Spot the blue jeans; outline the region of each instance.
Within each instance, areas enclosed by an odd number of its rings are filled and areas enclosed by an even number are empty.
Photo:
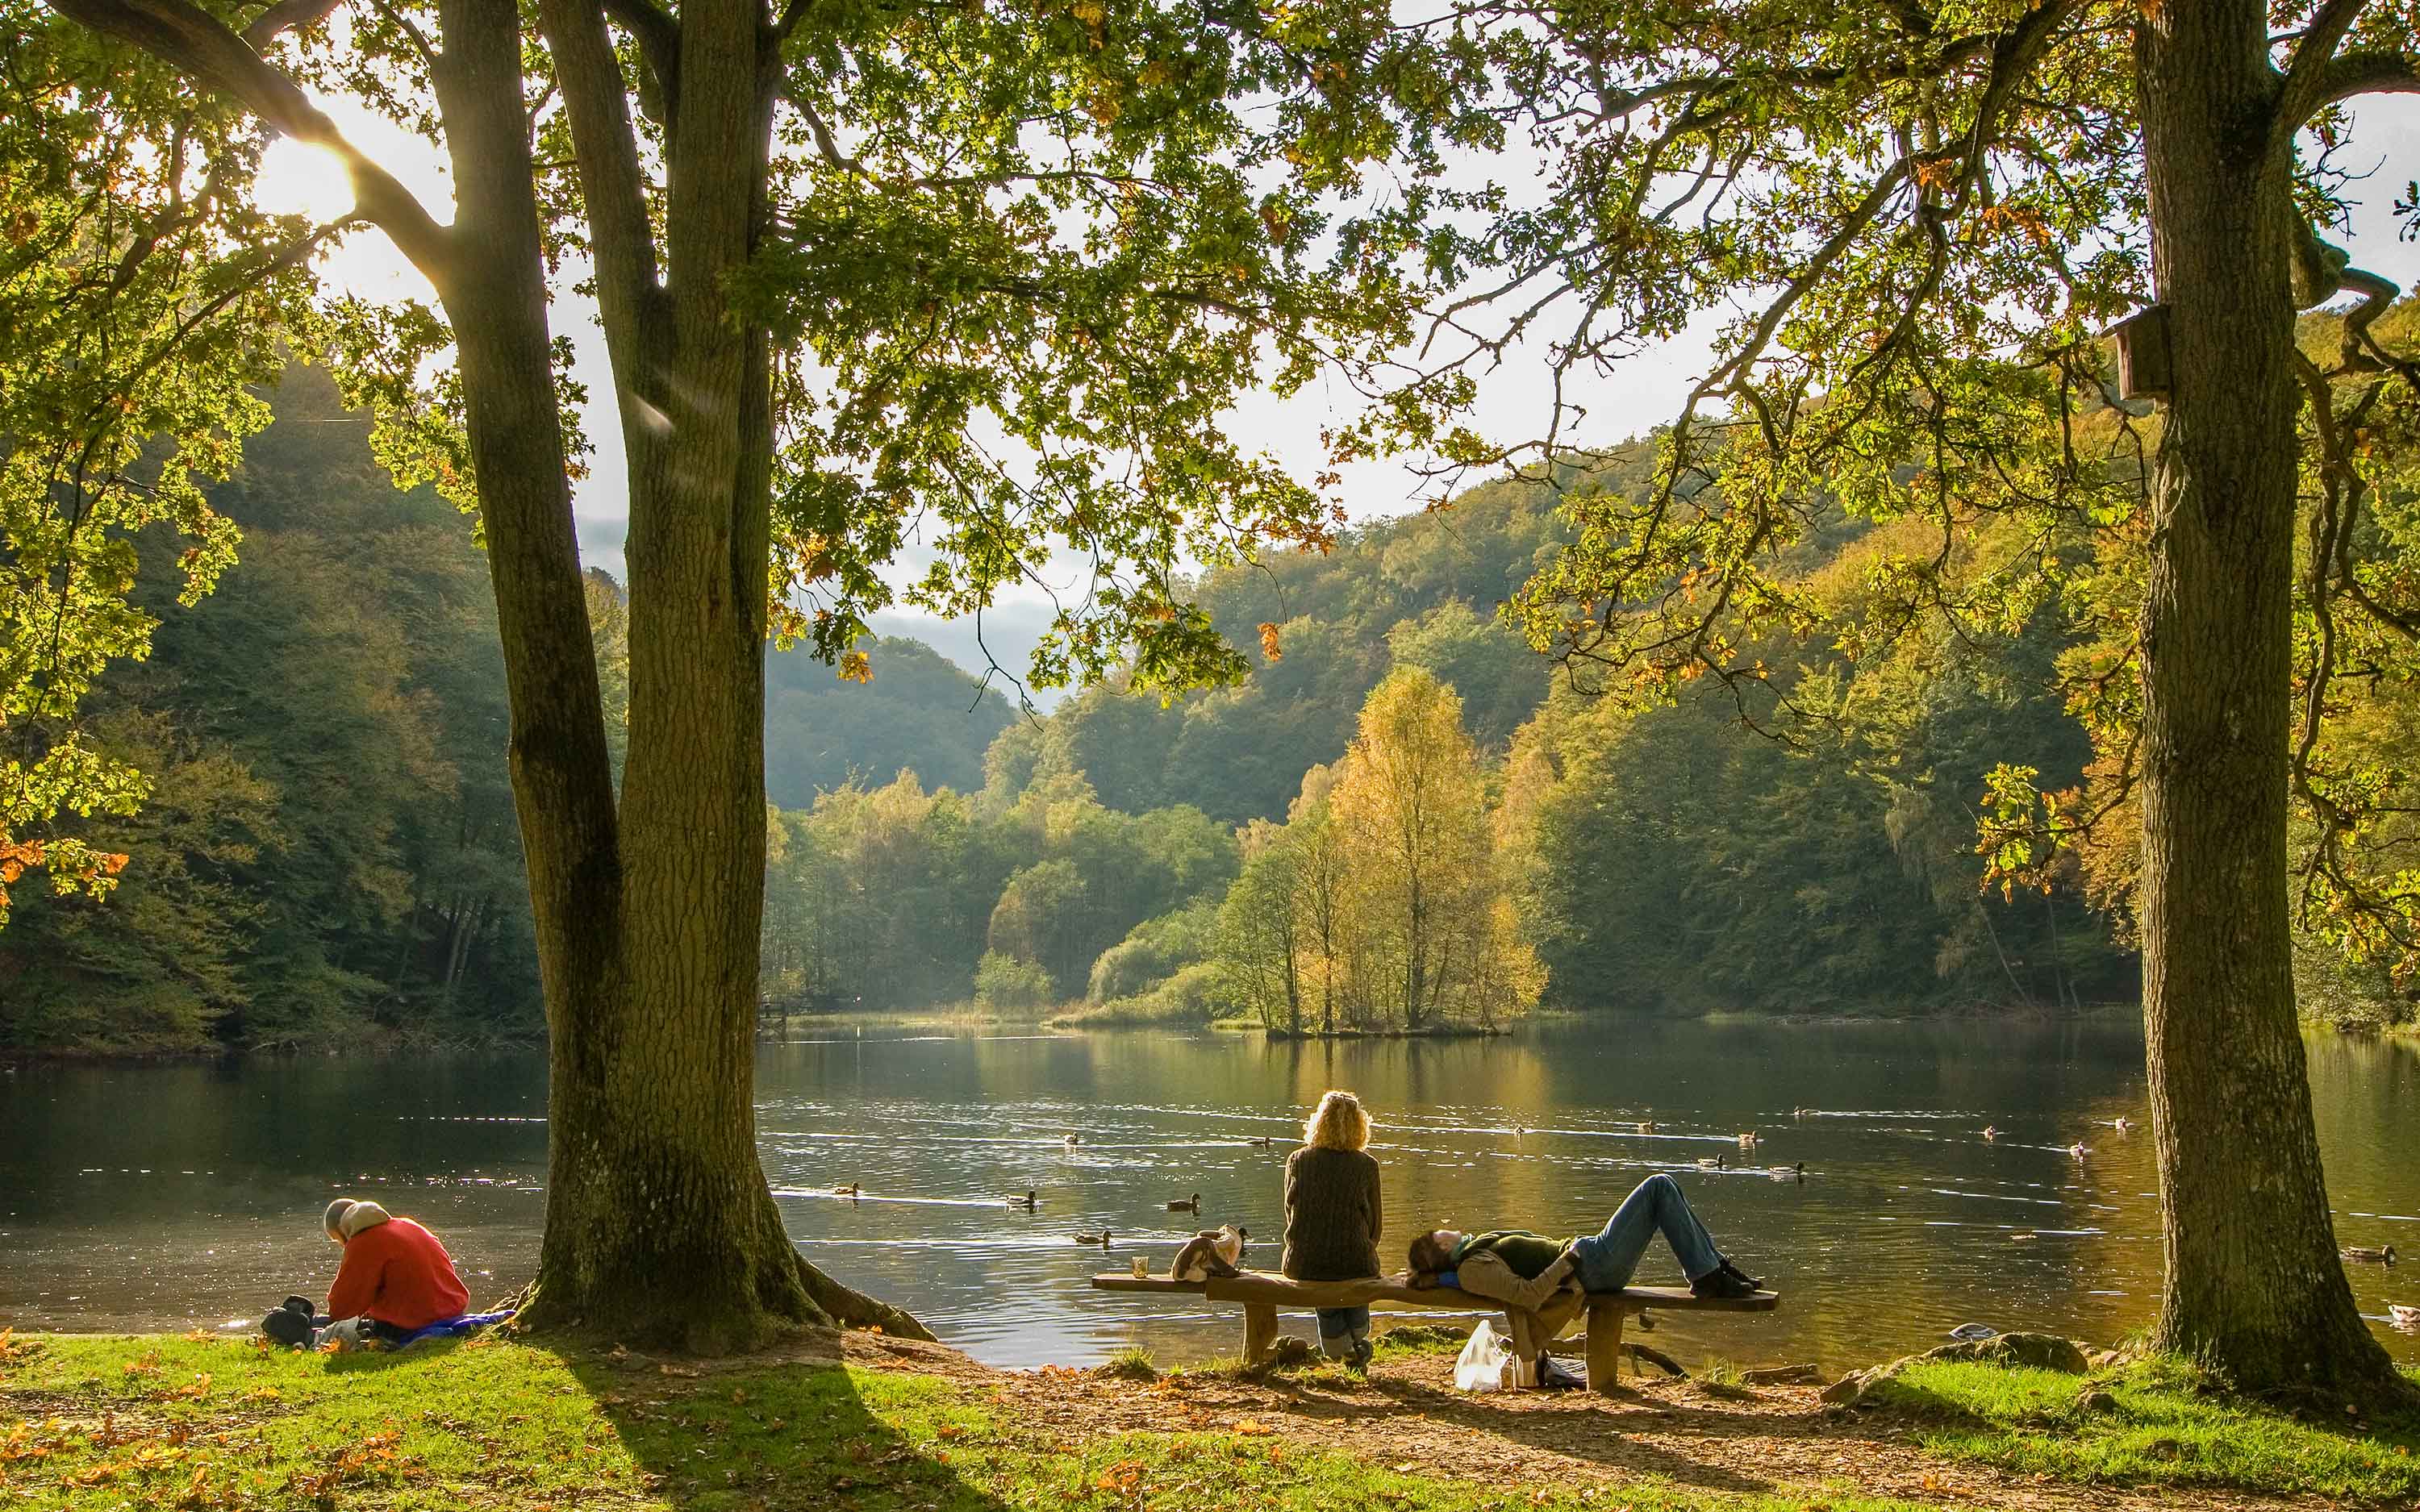
[[[1367,1335],[1370,1325],[1370,1309],[1366,1306],[1345,1308],[1323,1308],[1316,1311],[1318,1329],[1324,1347],[1328,1339],[1357,1340]]]
[[[1661,1231],[1691,1282],[1717,1269],[1723,1262],[1711,1236],[1670,1175],[1657,1174],[1641,1182],[1622,1202],[1599,1234],[1575,1240],[1572,1245],[1580,1280],[1589,1291],[1614,1291],[1629,1284],[1653,1233]]]

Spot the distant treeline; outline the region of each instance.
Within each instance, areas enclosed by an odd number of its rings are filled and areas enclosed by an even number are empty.
[[[435,1037],[540,1032],[529,912],[505,763],[508,721],[492,596],[467,519],[429,491],[398,492],[370,458],[362,417],[345,414],[323,376],[297,370],[277,393],[278,422],[250,444],[240,481],[214,491],[212,504],[242,529],[240,563],[196,609],[175,605],[172,563],[149,542],[138,577],[138,603],[160,621],[149,660],[115,667],[88,709],[93,731],[152,779],[152,796],[132,818],[92,820],[91,834],[129,856],[115,894],[101,903],[26,885],[0,938],[0,1044],[63,1049],[178,1052],[216,1044],[329,1043],[408,1032]]]
[[[2007,899],[1981,891],[1971,807],[1994,762],[2038,766],[2046,786],[2075,781],[2087,749],[2046,687],[2062,631],[2044,622],[1986,656],[1933,644],[1875,668],[1851,669],[1821,648],[1772,647],[1782,687],[1838,706],[1827,748],[1761,737],[1719,689],[1636,716],[1580,694],[1495,619],[1495,606],[1559,546],[1559,487],[1637,486],[1648,452],[1634,446],[1589,473],[1485,485],[1443,510],[1357,527],[1337,549],[1210,575],[1199,590],[1217,625],[1257,666],[1247,683],[1163,703],[1105,686],[1032,719],[916,641],[880,641],[865,686],[796,654],[772,659],[767,717],[770,842],[763,996],[769,1007],[901,1009],[977,997],[1004,1007],[1087,1002],[1097,1016],[1195,1020],[1244,1011],[1281,1023],[1350,980],[1354,1015],[1372,1027],[1410,1017],[1408,949],[1270,971],[1273,850],[1350,745],[1372,692],[1392,673],[1419,673],[1455,702],[1489,888],[1471,899],[1515,935],[1439,944],[1450,964],[1499,952],[1466,980],[1471,1016],[1507,1013],[1543,989],[1549,1004],[1665,1011],[1850,1011],[1939,1007],[2043,1008],[2132,996],[2134,965],[2114,925],[2068,886]],[[245,530],[240,563],[196,610],[147,599],[162,621],[152,659],[116,674],[94,724],[157,779],[153,802],[107,832],[131,857],[118,894],[103,905],[25,888],[0,942],[0,1044],[117,1050],[541,1033],[505,759],[506,714],[485,567],[465,519],[429,493],[395,491],[323,379],[298,372],[220,506]],[[1862,534],[1836,520],[1802,563],[1817,592],[1854,593]],[[617,587],[593,574],[591,595],[609,707],[620,686]],[[1239,873],[1261,889],[1259,947],[1248,945],[1246,899],[1220,916]],[[1457,879],[1480,864],[1465,832]]]

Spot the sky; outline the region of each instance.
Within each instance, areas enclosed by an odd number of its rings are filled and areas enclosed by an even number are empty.
[[[2412,289],[2420,285],[2420,245],[2399,239],[2390,206],[2407,181],[2420,175],[2420,98],[2383,97],[2363,105],[2339,164],[2368,177],[2352,186],[2349,246],[2355,263]],[[625,469],[604,345],[592,301],[567,294],[555,306],[555,327],[576,348],[575,373],[591,394],[584,425],[594,448],[588,475],[574,486],[582,562],[621,576],[628,520]],[[1710,311],[1676,338],[1589,379],[1578,396],[1589,411],[1588,443],[1611,444],[1668,421],[1706,363],[1727,312]],[[1016,673],[1049,615],[1047,596],[1036,587],[1011,590],[984,616],[982,648],[972,621],[945,622],[918,611],[896,609],[875,617],[876,633],[923,639],[963,667],[981,672],[988,656]],[[1306,478],[1326,466],[1320,430],[1354,413],[1350,392],[1332,380],[1282,399],[1265,393],[1247,395],[1234,413],[1235,435],[1258,437],[1270,454]],[[428,145],[334,97],[319,100],[353,143],[402,179],[440,219],[451,219],[451,193],[443,161]],[[334,220],[351,208],[343,168],[324,150],[282,141],[271,146],[260,187],[266,208]],[[1544,361],[1535,346],[1516,348],[1483,381],[1476,423],[1484,435],[1535,435],[1549,406]],[[323,275],[347,290],[372,299],[428,298],[432,292],[379,232],[352,232],[323,264]],[[1421,508],[1432,500],[1433,486],[1404,463],[1359,463],[1346,471],[1342,489],[1348,515],[1357,522]],[[1070,558],[1061,590],[1076,589],[1081,567]]]

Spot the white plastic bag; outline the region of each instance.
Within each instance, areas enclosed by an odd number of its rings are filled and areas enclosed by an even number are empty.
[[[1490,1319],[1482,1319],[1477,1325],[1459,1358],[1455,1372],[1455,1386],[1460,1391],[1479,1393],[1502,1389],[1505,1384],[1506,1367],[1512,1357],[1503,1337],[1497,1333]]]

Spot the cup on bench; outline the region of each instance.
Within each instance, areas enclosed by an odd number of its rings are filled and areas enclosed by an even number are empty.
[[[1131,1273],[1137,1279],[1148,1279],[1150,1273],[1149,1262],[1144,1257],[1138,1255],[1131,1258]]]

